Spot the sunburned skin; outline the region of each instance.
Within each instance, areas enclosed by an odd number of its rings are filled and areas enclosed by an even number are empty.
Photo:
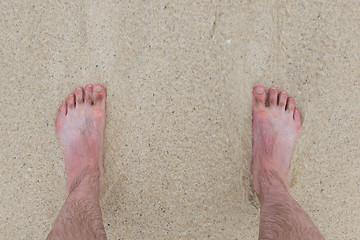
[[[288,179],[291,161],[296,139],[297,139],[301,131],[301,116],[300,111],[296,109],[294,98],[288,98],[288,94],[282,90],[278,95],[278,89],[274,87],[270,87],[268,99],[269,106],[266,106],[267,95],[266,90],[263,86],[256,86],[253,91],[253,151],[252,168],[254,188],[259,197],[261,206],[260,213],[260,220],[259,239],[289,240],[310,239],[324,239],[321,234],[301,207],[291,196]]]
[[[265,102],[267,98],[266,90],[263,86],[259,86],[254,89],[253,102],[253,156],[252,169],[254,181],[254,187],[257,194],[261,194],[261,183],[262,175],[271,170],[276,172],[283,180],[286,184],[288,178],[292,156],[296,140],[300,134],[301,130],[301,115],[299,110],[295,108],[295,99],[289,98],[286,92],[282,90],[279,95],[277,88],[273,87],[269,89],[269,106],[265,106]]]
[[[64,154],[67,177],[67,189],[69,194],[49,234],[47,239],[107,239],[106,233],[104,227],[101,210],[99,202],[99,194],[104,185],[103,180],[103,171],[104,137],[106,93],[105,88],[99,84],[93,85],[88,84],[84,90],[80,87],[75,90],[74,94],[67,95],[67,103],[60,106],[56,126],[57,133],[61,143],[64,148]]]
[[[253,157],[252,168],[254,188],[259,197],[261,205],[259,239],[289,240],[294,239],[324,239],[314,224],[296,201],[290,195],[288,178],[291,160],[295,142],[301,131],[301,113],[296,109],[294,98],[288,98],[286,91],[279,92],[274,86],[269,91],[269,106],[265,105],[267,94],[264,86],[256,86],[253,91]],[[74,93],[69,95],[67,99],[67,104],[63,104],[60,108],[56,128],[59,139],[64,148],[65,163],[67,176],[67,187],[69,194],[47,239],[107,239],[103,223],[99,201],[99,194],[103,186],[103,163],[106,91],[102,85],[86,85],[84,92],[82,88],[77,88]]]
[[[86,85],[84,93],[82,88],[77,88],[74,94],[70,94],[67,99],[67,105],[63,104],[59,109],[59,114],[56,126],[58,136],[64,148],[65,165],[68,178],[67,183],[67,188],[69,192],[74,188],[79,179],[78,178],[85,169],[91,171],[97,168],[100,170],[99,181],[100,191],[103,185],[103,144],[104,140],[105,114],[105,109],[106,93],[104,88],[100,85]]]

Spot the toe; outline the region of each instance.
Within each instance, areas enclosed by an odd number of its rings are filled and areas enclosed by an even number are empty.
[[[296,106],[294,98],[289,97],[287,100],[286,110],[290,112],[292,114],[293,114],[295,109],[295,104]]]
[[[91,105],[93,102],[93,85],[89,84],[85,86],[85,92],[84,101],[86,105]]]
[[[94,84],[94,89],[93,93],[94,99],[94,105],[97,107],[105,108],[106,94],[105,88],[101,85],[100,84],[96,84],[95,86]]]
[[[66,104],[62,104],[59,108],[58,114],[58,118],[61,118],[65,117],[67,108]]]
[[[294,114],[294,119],[297,126],[297,130],[300,134],[301,128],[301,124],[302,126],[301,119],[301,115],[300,111],[296,108],[295,107]]]
[[[285,107],[287,100],[288,95],[286,91],[281,91],[279,95],[279,105],[281,108],[285,108]]]
[[[76,88],[75,93],[76,105],[78,105],[79,103],[79,105],[83,103],[83,89],[81,87],[77,87],[79,88]]]
[[[266,90],[263,86],[258,86],[253,89],[253,100],[254,106],[265,106],[265,102],[267,97]]]
[[[75,98],[74,94],[70,94],[67,99],[67,104],[68,110],[71,109],[73,109],[75,106]]]
[[[276,106],[278,101],[278,89],[275,87],[271,87],[269,91],[269,104],[272,108],[272,106]]]
[[[63,128],[64,123],[66,114],[67,114],[67,104],[62,104],[59,108],[58,113],[58,117],[56,123],[56,130],[59,137],[61,137],[61,132]]]
[[[295,108],[294,113],[293,117],[294,115],[294,120],[297,122],[301,123],[301,115],[300,111],[296,108]]]

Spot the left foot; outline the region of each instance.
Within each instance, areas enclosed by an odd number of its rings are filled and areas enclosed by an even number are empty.
[[[103,149],[104,137],[105,115],[106,92],[103,86],[99,84],[93,85],[88,84],[84,90],[80,87],[76,89],[74,94],[70,94],[67,99],[67,104],[60,105],[56,127],[58,136],[64,148],[66,171],[68,177],[67,182],[67,188],[69,192],[75,189],[83,180],[89,176],[96,181],[95,184],[99,193],[103,185]]]

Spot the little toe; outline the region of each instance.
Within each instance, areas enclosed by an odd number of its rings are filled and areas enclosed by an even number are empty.
[[[294,118],[297,128],[297,130],[300,134],[301,130],[301,124],[302,126],[301,119],[301,115],[300,111],[296,108],[295,107],[294,114]]]
[[[78,87],[77,89],[76,87],[75,94],[76,105],[79,105],[83,103],[83,89],[80,87]]]
[[[62,118],[66,116],[67,106],[66,104],[62,104],[59,108],[58,114],[58,118]]]
[[[258,86],[253,89],[253,100],[254,106],[265,106],[265,102],[267,97],[266,90],[263,86]]]
[[[69,96],[68,94],[67,101],[67,106],[68,110],[67,112],[75,107],[75,98],[74,94],[70,94]]]
[[[86,105],[92,105],[93,101],[93,85],[89,84],[85,86],[85,92],[84,101]]]
[[[269,90],[269,103],[270,107],[276,106],[278,101],[278,89],[275,87],[271,87]]]
[[[94,99],[94,104],[96,107],[100,107],[104,109],[105,109],[106,93],[105,89],[102,85],[98,84],[96,84],[95,86],[94,84],[94,89],[93,93]]]
[[[294,114],[293,116],[295,121],[300,123],[301,125],[301,115],[300,111],[296,108],[295,107]]]
[[[289,97],[287,100],[286,110],[290,112],[292,114],[294,113],[295,107],[296,106],[294,98]]]
[[[287,101],[288,95],[286,91],[281,91],[279,95],[279,105],[281,108],[285,108],[286,103]]]

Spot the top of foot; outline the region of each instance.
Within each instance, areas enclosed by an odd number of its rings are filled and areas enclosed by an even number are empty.
[[[80,87],[76,88],[75,92],[67,97],[67,103],[60,106],[56,127],[58,136],[64,148],[66,171],[68,176],[67,187],[69,191],[74,187],[73,184],[79,181],[79,176],[82,176],[84,170],[93,171],[99,175],[100,186],[102,183],[103,163],[102,159],[103,155],[103,144],[104,138],[105,116],[106,92],[102,85],[98,84],[93,85],[89,84],[84,89]]]
[[[277,87],[270,87],[268,97],[265,89],[263,86],[256,86],[253,91],[253,155],[252,170],[253,174],[255,191],[260,195],[261,189],[261,183],[273,173],[281,177],[288,188],[288,178],[291,160],[295,142],[301,131],[301,115],[299,111],[295,106],[295,102],[293,98],[289,97],[286,91],[281,91],[279,94]],[[266,104],[267,97],[268,99],[268,107]]]

